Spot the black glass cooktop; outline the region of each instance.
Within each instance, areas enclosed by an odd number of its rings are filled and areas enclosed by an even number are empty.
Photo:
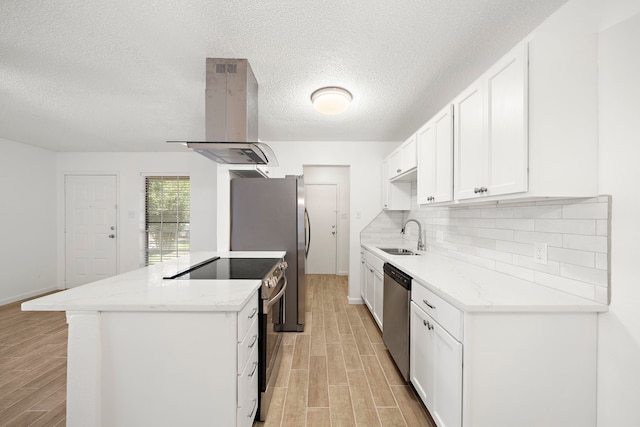
[[[249,279],[263,279],[280,260],[277,258],[219,258],[199,266],[193,269],[173,277],[171,277],[176,279],[207,280]]]

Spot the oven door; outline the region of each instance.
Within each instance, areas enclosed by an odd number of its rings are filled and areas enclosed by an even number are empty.
[[[282,333],[275,330],[275,325],[284,322],[284,296],[287,285],[287,277],[283,275],[272,295],[269,300],[263,300],[261,305],[260,321],[259,348],[260,352],[259,357],[259,407],[257,413],[259,421],[265,421],[279,369],[281,355],[280,348],[282,337]]]

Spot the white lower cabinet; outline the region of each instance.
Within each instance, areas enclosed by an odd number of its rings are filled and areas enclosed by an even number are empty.
[[[374,319],[382,331],[383,307],[384,290],[383,285],[383,267],[384,261],[374,255],[370,252],[363,249],[363,262],[361,265],[361,273],[364,280],[362,284],[363,290],[361,293],[364,301],[374,318]]]
[[[596,427],[597,313],[576,311],[551,306],[534,311],[518,311],[517,306],[504,311],[462,311],[414,280],[412,288],[410,351],[410,380],[438,427],[535,427]]]
[[[411,306],[410,369],[410,379],[419,395],[429,410],[431,415],[438,426],[460,426],[462,417],[462,344],[456,340],[448,333],[432,318],[412,302]]]
[[[128,311],[66,311],[69,330],[67,390],[67,427],[138,426],[170,427],[177,426],[224,426],[251,427],[256,416],[258,393],[258,295],[256,290],[248,302],[238,311]]]

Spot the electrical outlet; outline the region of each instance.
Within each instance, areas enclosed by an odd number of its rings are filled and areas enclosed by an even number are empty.
[[[444,239],[444,235],[443,231],[437,231],[436,234],[436,239],[437,243],[443,243]]]
[[[533,258],[535,263],[547,265],[547,243],[536,242],[535,241],[533,245],[534,251]]]

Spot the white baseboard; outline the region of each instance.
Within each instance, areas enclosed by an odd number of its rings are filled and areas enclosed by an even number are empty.
[[[364,302],[362,298],[361,297],[351,298],[353,297],[348,297],[348,303],[351,304],[364,304]]]
[[[12,303],[18,301],[27,299],[54,291],[63,290],[56,287],[48,288],[32,291],[27,293],[6,298],[0,300],[0,306]]]

